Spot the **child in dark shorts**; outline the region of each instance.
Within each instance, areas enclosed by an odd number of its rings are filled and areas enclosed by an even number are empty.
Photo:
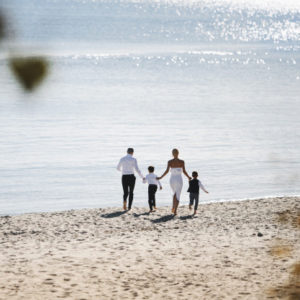
[[[154,174],[154,168],[153,166],[149,166],[148,169],[149,173],[145,178],[143,181],[144,183],[148,182],[148,200],[150,211],[150,212],[154,212],[156,209],[156,201],[155,196],[157,189],[158,185],[162,190],[162,187],[159,181],[158,179],[157,181],[157,176],[158,175]]]
[[[192,174],[193,179],[189,181],[189,186],[188,191],[190,194],[190,198],[189,209],[191,210],[194,202],[195,200],[194,212],[194,216],[197,212],[198,205],[199,199],[199,195],[200,187],[205,193],[209,193],[205,188],[201,182],[201,181],[197,179],[198,175],[199,174],[195,171],[193,171]]]

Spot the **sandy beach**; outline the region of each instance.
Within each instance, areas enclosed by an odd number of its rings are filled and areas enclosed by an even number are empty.
[[[280,197],[274,198],[218,203],[200,204],[197,217],[192,218],[188,206],[180,206],[177,217],[172,217],[169,207],[158,207],[157,211],[149,215],[147,208],[134,208],[129,212],[124,212],[119,208],[75,210],[53,213],[39,213],[0,217],[0,299],[194,299],[299,299],[300,291],[299,275],[300,251],[300,197]]]

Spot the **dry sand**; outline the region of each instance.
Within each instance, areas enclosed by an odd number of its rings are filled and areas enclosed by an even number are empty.
[[[159,207],[158,211],[149,215],[146,208],[137,208],[125,213],[119,208],[75,210],[65,212],[30,214],[0,218],[0,299],[118,299],[280,299],[287,295],[279,289],[290,281],[292,268],[300,257],[299,213],[300,209],[300,198],[295,197],[275,198],[208,204],[200,205],[197,217],[192,218],[187,206],[180,207],[178,216],[173,218],[170,213],[170,207]]]

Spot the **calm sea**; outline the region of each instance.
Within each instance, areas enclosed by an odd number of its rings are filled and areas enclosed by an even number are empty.
[[[299,1],[234,1],[110,1],[72,0],[12,0],[0,2],[0,8],[8,20],[11,36],[0,45],[0,215],[97,207],[120,206],[122,201],[121,174],[116,171],[116,165],[128,147],[133,147],[141,170],[146,174],[148,165],[155,165],[155,174],[161,175],[171,157],[171,149],[177,147],[189,173],[196,170],[202,182],[210,194],[202,194],[200,198],[204,202],[300,194],[300,5]],[[45,55],[50,62],[52,69],[44,84],[31,94],[25,93],[16,82],[7,65],[8,50],[19,53]],[[137,179],[134,204],[138,206],[147,206],[147,186]],[[158,206],[172,203],[168,176],[162,180],[163,190],[157,193]],[[187,181],[185,180],[181,203],[188,204]]]

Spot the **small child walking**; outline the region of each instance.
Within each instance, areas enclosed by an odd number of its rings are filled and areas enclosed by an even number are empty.
[[[149,166],[148,168],[149,174],[148,173],[143,181],[143,183],[144,183],[148,182],[149,186],[148,187],[148,200],[150,211],[150,212],[154,212],[156,209],[156,201],[155,196],[157,189],[158,185],[159,186],[161,191],[162,187],[159,181],[158,179],[157,181],[157,176],[158,175],[154,174],[154,168],[153,166]]]
[[[194,214],[194,216],[197,212],[198,205],[199,199],[199,189],[201,188],[205,193],[209,193],[205,188],[201,182],[201,181],[197,179],[198,175],[199,174],[195,171],[193,171],[192,174],[193,179],[189,181],[189,186],[188,191],[190,194],[190,198],[189,209],[191,210],[195,199]]]

